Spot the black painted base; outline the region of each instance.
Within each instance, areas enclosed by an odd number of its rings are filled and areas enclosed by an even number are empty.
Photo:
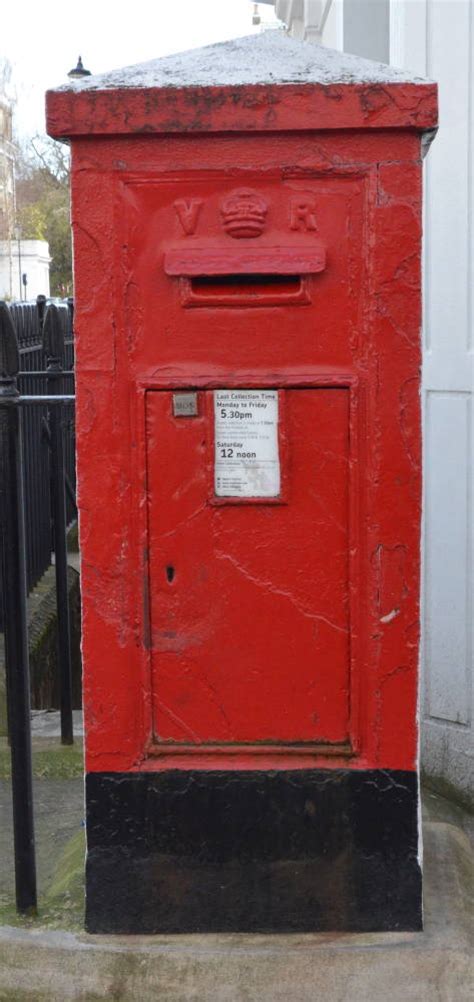
[[[418,859],[417,777],[415,772],[329,770],[212,772],[179,770],[166,772],[88,774],[86,784],[88,848],[86,875],[86,927],[91,932],[123,933],[239,931],[260,932],[420,930],[421,926],[421,875]]]

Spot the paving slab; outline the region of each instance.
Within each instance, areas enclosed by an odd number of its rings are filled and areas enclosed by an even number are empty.
[[[44,709],[31,711],[31,729],[32,737],[60,737],[61,731],[60,712],[55,710],[48,710]],[[73,722],[73,732],[75,737],[83,737],[83,714],[82,710],[72,710]]]

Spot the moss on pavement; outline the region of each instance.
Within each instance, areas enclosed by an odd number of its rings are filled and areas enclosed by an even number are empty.
[[[0,925],[11,925],[23,928],[55,928],[81,932],[84,927],[84,884],[85,830],[80,826],[82,817],[81,795],[83,771],[83,746],[80,738],[71,746],[61,746],[59,738],[33,738],[32,748],[35,783],[35,823],[37,850],[38,884],[38,910],[36,915],[18,916],[13,895],[13,877],[8,878],[0,889]],[[6,738],[0,738],[0,780],[7,781],[11,778],[10,750]],[[13,871],[14,863],[8,820],[1,844],[8,857],[0,860],[0,865]],[[5,805],[11,800],[8,787],[4,794]]]

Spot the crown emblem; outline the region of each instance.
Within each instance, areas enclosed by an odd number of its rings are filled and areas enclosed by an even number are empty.
[[[268,206],[264,198],[252,189],[240,188],[229,193],[221,202],[221,213],[223,229],[232,237],[237,238],[256,238],[263,232]]]

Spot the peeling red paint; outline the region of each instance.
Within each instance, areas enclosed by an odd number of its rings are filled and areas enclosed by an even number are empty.
[[[69,91],[50,91],[47,95],[47,132],[57,138],[92,135],[115,135],[148,133],[223,132],[317,130],[401,128],[426,129],[435,128],[437,121],[437,90],[435,84],[396,83],[384,84],[352,84],[313,85],[250,85],[235,87],[204,87],[147,89],[141,88],[76,93]]]

